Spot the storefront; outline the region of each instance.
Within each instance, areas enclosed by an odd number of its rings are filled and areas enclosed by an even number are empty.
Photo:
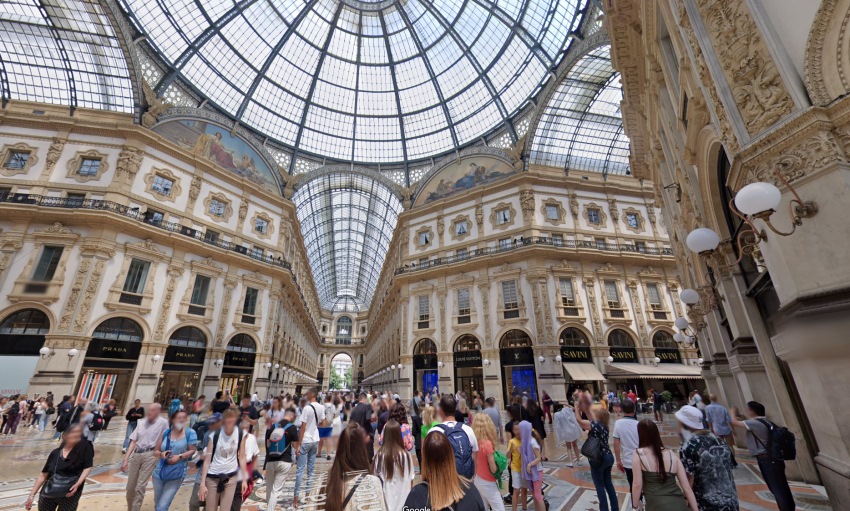
[[[156,395],[159,403],[167,403],[176,398],[185,401],[191,400],[197,396],[203,366],[206,356],[207,337],[199,328],[189,326],[180,328],[173,333],[169,339],[169,345],[166,351]]]
[[[45,313],[36,309],[24,309],[11,314],[0,323],[0,396],[10,396],[26,392],[37,365],[40,354],[39,350],[44,346],[45,338],[50,329],[50,322]]]
[[[255,363],[256,351],[256,344],[252,338],[246,334],[238,334],[231,339],[227,346],[223,365],[223,369],[219,385],[219,390],[228,390],[233,398],[238,401],[245,394],[250,392]]]
[[[481,393],[484,391],[483,382],[482,355],[480,349],[480,343],[475,336],[467,334],[462,336],[455,342],[453,357],[455,390],[464,391],[470,400],[474,392]]]
[[[566,394],[568,400],[576,390],[589,390],[595,394],[601,390],[600,385],[605,379],[594,363],[589,341],[585,333],[576,328],[566,328],[559,337],[561,363],[562,363]]]
[[[607,376],[609,380],[609,389],[622,392],[634,391],[636,395],[646,398],[645,388],[642,380],[631,371],[611,371],[620,365],[632,364],[639,365],[640,361],[633,336],[624,329],[616,328],[609,332],[607,340],[609,348],[609,357],[610,363],[607,369]]]
[[[144,334],[139,324],[128,318],[117,317],[104,320],[94,331],[86,352],[76,393],[77,399],[86,398],[90,403],[105,404],[111,399],[115,399],[119,410],[136,398],[131,395],[134,371],[140,355]]]
[[[442,390],[438,388],[438,371],[437,348],[433,340],[429,339],[423,339],[418,342],[414,348],[413,363],[414,378],[413,387],[414,392],[418,391],[431,392],[435,389]]]
[[[526,332],[519,330],[510,330],[504,334],[500,342],[500,360],[502,368],[503,398],[505,403],[510,403],[514,397],[527,397],[537,400],[537,377],[531,339]]]

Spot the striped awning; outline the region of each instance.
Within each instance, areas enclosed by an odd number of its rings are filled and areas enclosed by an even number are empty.
[[[609,364],[607,368],[606,374],[609,379],[625,379],[629,378],[650,379],[702,379],[703,377],[699,366],[690,366],[682,364],[661,364],[655,365],[633,364]]]

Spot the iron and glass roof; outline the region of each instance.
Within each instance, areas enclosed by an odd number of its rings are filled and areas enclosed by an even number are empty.
[[[402,206],[395,194],[385,185],[369,175],[343,170],[320,174],[300,185],[293,198],[315,284],[323,308],[329,310],[343,310],[352,312],[368,309],[375,289]]]
[[[97,0],[65,0],[58,2],[31,0],[3,0],[0,4],[0,91],[4,105],[7,100],[20,100],[65,105],[71,108],[83,107],[125,112],[134,112],[133,90],[128,68],[114,29]]]
[[[504,125],[513,134],[510,118],[541,90],[569,46],[571,33],[579,27],[586,0],[120,0],[124,10],[171,69],[155,86],[160,95],[178,77],[234,119],[300,152],[338,160],[371,163],[407,162],[453,151]]]
[[[556,89],[543,111],[532,140],[530,158],[533,163],[563,167],[568,170],[576,169],[611,174],[625,175],[629,173],[629,141],[624,132],[620,106],[623,96],[619,73],[613,70],[610,57],[610,46],[605,45],[589,52],[576,63]]]

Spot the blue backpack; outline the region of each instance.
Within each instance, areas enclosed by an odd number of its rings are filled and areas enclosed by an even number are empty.
[[[285,432],[280,441],[274,442],[270,442],[267,452],[269,454],[279,455],[283,455],[288,447],[286,435]],[[294,424],[288,423],[282,428],[284,432]]]
[[[454,452],[456,466],[458,474],[463,477],[470,478],[474,477],[474,463],[471,445],[468,435],[463,429],[463,424],[459,422],[452,427],[442,424],[436,425],[443,431],[450,443]]]

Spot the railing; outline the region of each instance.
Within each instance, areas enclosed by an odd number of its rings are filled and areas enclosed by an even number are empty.
[[[394,270],[395,275],[417,272],[435,267],[503,253],[531,246],[545,246],[575,250],[576,249],[584,249],[654,255],[673,256],[672,248],[647,248],[624,244],[597,243],[593,241],[585,241],[565,240],[549,237],[519,238],[511,242],[495,246],[469,250],[462,254],[436,258],[420,264],[414,263],[407,264]]]
[[[9,203],[31,205],[45,207],[105,211],[117,214],[169,232],[178,233],[206,244],[226,250],[233,251],[260,262],[290,270],[292,265],[282,258],[269,255],[254,253],[250,248],[230,242],[206,237],[204,232],[180,224],[176,222],[168,222],[146,218],[146,213],[141,211],[139,207],[131,207],[107,200],[54,197],[28,194],[11,194],[4,196],[0,195],[0,203]]]

